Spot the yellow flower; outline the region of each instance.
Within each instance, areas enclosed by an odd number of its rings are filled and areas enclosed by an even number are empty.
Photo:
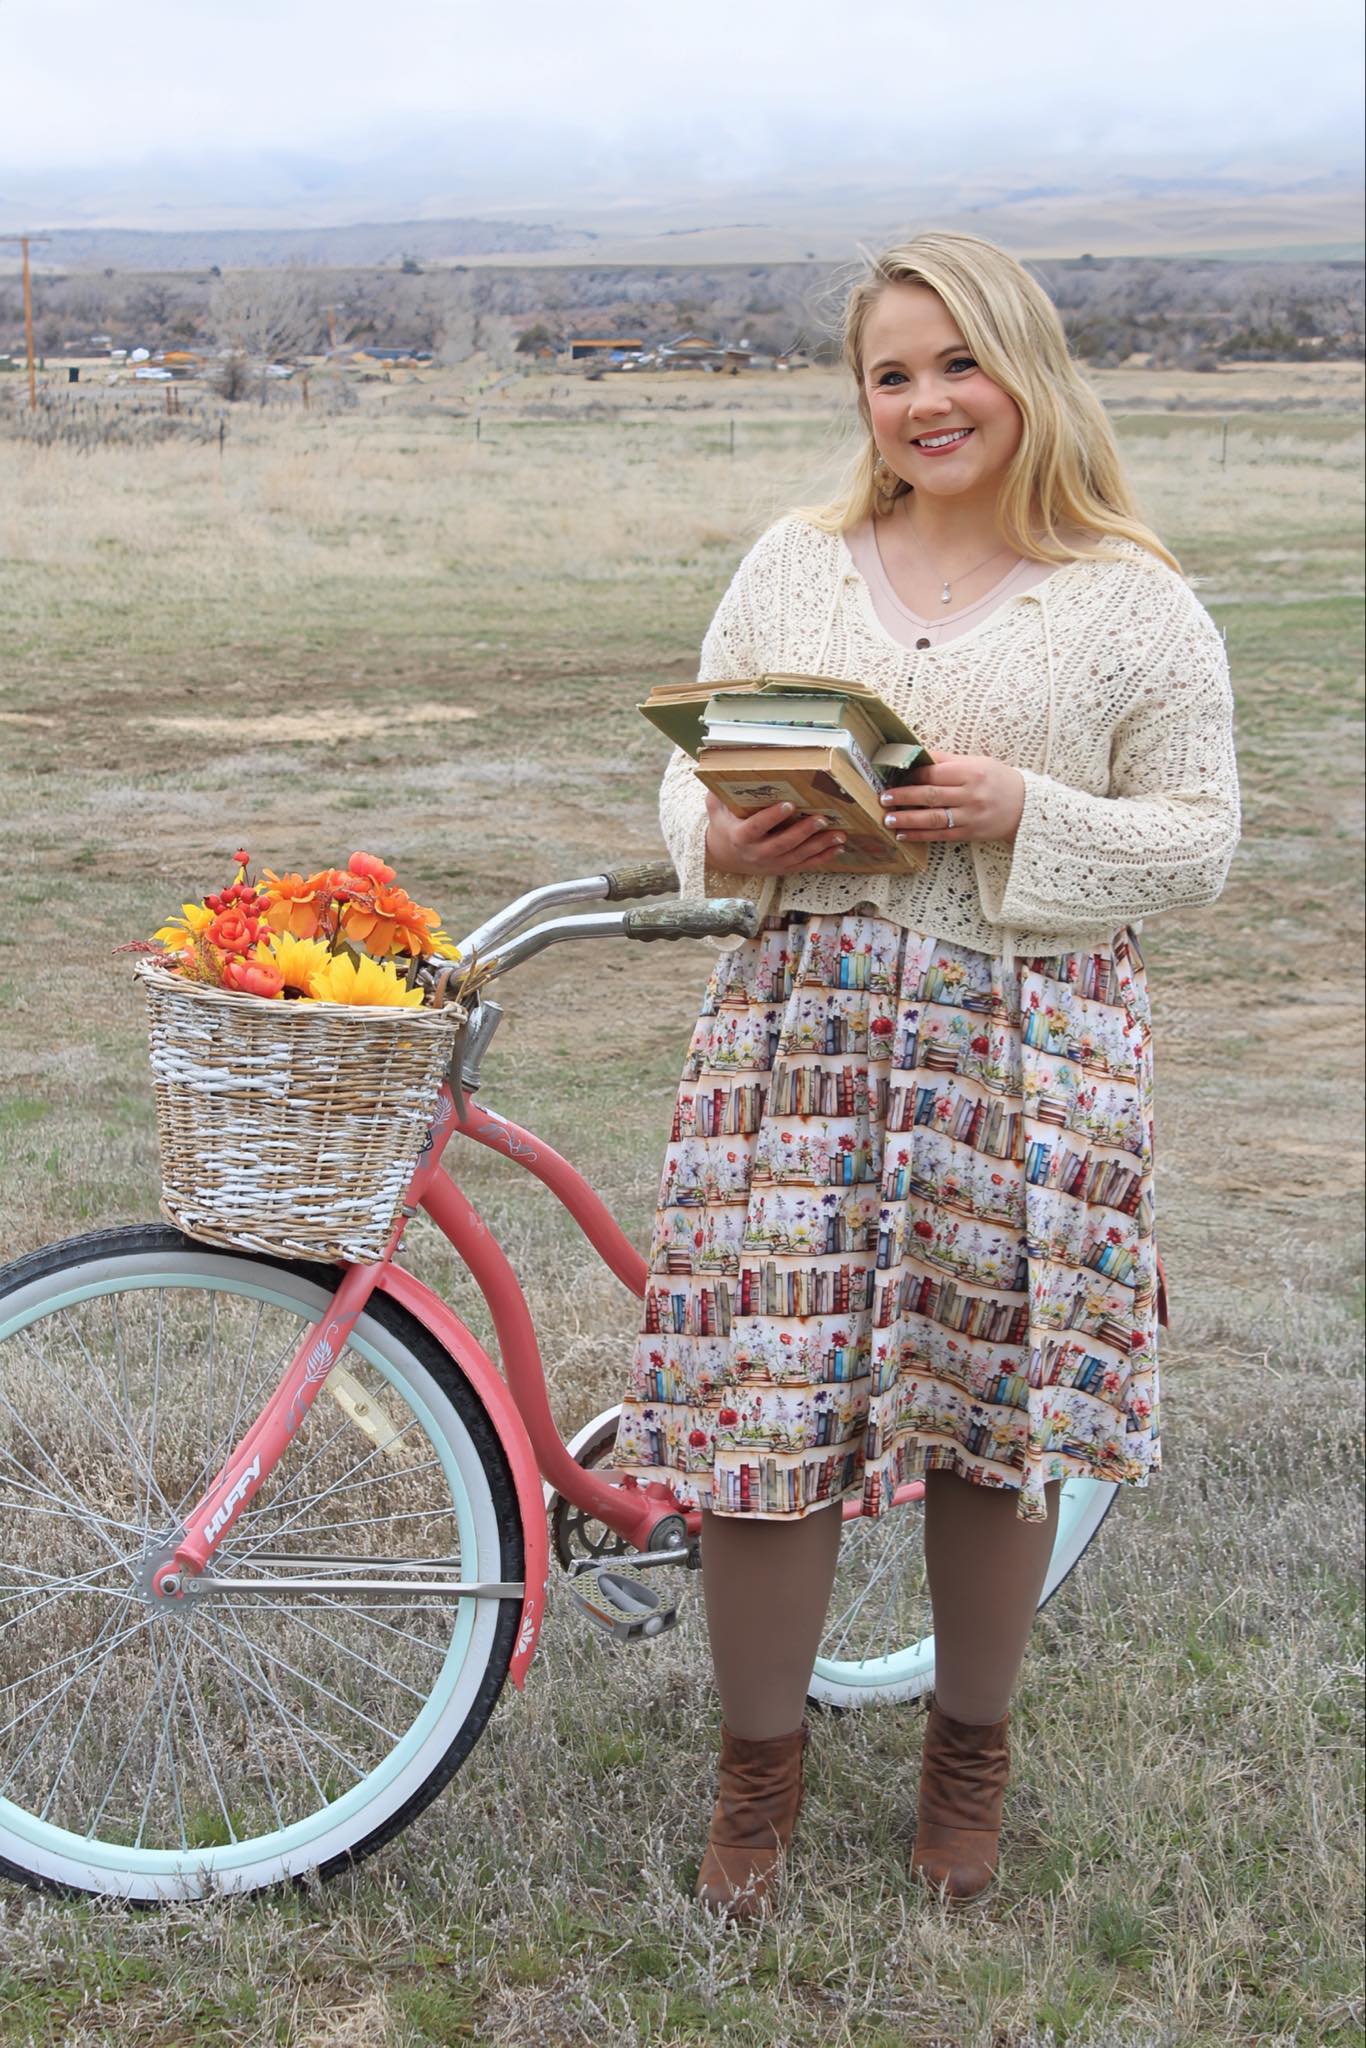
[[[204,932],[213,921],[214,913],[205,905],[186,902],[182,907],[182,915],[156,931],[154,937],[171,951],[187,951],[194,937]]]
[[[296,938],[286,933],[273,938],[268,948],[261,949],[281,973],[285,989],[294,989],[304,996],[310,995],[313,977],[321,970],[325,969],[331,957],[325,944],[320,941]]]
[[[311,996],[316,1000],[351,1005],[420,1007],[424,999],[421,988],[407,989],[398,974],[391,968],[363,955],[355,962],[347,954],[337,954],[313,975],[310,987]]]
[[[459,949],[444,930],[439,927],[430,934],[428,941],[428,952],[449,960],[458,961],[463,957]]]

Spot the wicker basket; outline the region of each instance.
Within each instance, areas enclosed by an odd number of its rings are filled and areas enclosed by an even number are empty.
[[[268,1000],[189,982],[148,960],[136,968],[149,1001],[150,1043],[163,1186],[161,1210],[181,1231],[205,1241],[290,1257],[365,1262],[382,1256],[425,1139],[456,1040],[458,1013],[442,1009],[387,1008]]]

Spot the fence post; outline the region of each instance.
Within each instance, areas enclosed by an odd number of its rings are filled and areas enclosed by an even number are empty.
[[[1229,422],[1225,419],[1222,423],[1221,454],[1221,467],[1226,467],[1229,426]]]
[[[733,457],[735,450],[735,419],[732,417],[729,423],[729,453]]]

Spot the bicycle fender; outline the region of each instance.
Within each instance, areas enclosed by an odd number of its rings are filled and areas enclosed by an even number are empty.
[[[516,1686],[523,1689],[546,1608],[549,1542],[542,1481],[528,1433],[501,1375],[473,1333],[443,1300],[407,1270],[390,1263],[377,1282],[377,1290],[389,1294],[431,1332],[438,1342],[456,1359],[489,1414],[511,1469],[522,1524],[525,1566],[525,1601],[508,1673]]]

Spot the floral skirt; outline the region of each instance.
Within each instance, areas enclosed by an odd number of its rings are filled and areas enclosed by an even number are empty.
[[[1154,1232],[1152,1071],[1149,1004],[1142,954],[1128,926],[1098,951],[1004,961],[860,911],[779,914],[713,969],[685,1066],[663,1170],[643,1313],[611,1464],[645,1482],[664,1479],[688,1507],[786,1520],[852,1495],[876,1516],[900,1483],[939,1468],[986,1486],[1017,1488],[1020,1518],[1044,1518],[1046,1482],[1076,1474],[1142,1486],[1160,1466],[1157,1345],[1160,1281]]]

